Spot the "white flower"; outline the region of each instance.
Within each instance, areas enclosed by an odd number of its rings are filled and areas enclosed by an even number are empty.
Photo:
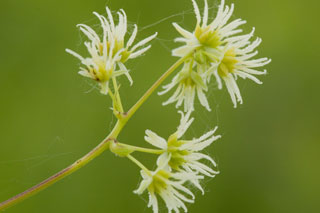
[[[171,155],[168,165],[173,169],[179,171],[183,171],[189,173],[199,173],[211,177],[213,177],[220,172],[215,171],[208,166],[199,161],[205,159],[212,163],[215,168],[217,166],[214,160],[209,156],[199,152],[207,147],[213,142],[222,136],[215,136],[214,134],[217,128],[217,127],[198,138],[195,138],[191,140],[182,140],[181,138],[190,126],[194,119],[190,118],[191,110],[185,115],[180,111],[178,112],[181,113],[181,119],[180,124],[176,132],[169,137],[168,141],[148,129],[146,132],[145,140],[152,145],[159,148],[164,150]],[[190,181],[204,193],[202,188],[197,179]]]
[[[106,94],[108,93],[108,88],[109,79],[118,77],[119,76],[125,74],[132,85],[132,80],[129,74],[129,71],[124,64],[127,60],[135,58],[141,55],[151,48],[151,44],[141,49],[138,48],[145,46],[144,45],[156,37],[157,33],[137,43],[136,45],[132,46],[137,34],[137,25],[135,25],[132,34],[125,45],[125,37],[127,33],[127,18],[125,13],[122,9],[117,13],[119,17],[119,21],[117,25],[115,25],[112,14],[108,6],[107,9],[108,19],[101,15],[95,12],[94,13],[100,20],[103,31],[103,35],[102,40],[98,35],[91,27],[83,24],[79,24],[80,30],[87,36],[90,41],[85,42],[85,46],[86,46],[91,57],[85,58],[71,50],[67,49],[66,51],[72,55],[78,58],[85,67],[86,68],[81,67],[79,73],[84,76],[96,80],[101,85],[101,93]]]
[[[259,71],[254,68],[256,68],[264,66],[270,63],[272,59],[265,58],[255,59],[251,59],[258,54],[258,51],[254,51],[256,47],[258,47],[261,42],[261,38],[257,38],[254,42],[250,43],[249,39],[253,36],[254,29],[250,34],[236,37],[233,38],[230,42],[224,49],[224,54],[223,58],[220,63],[216,66],[214,70],[214,74],[218,83],[219,89],[222,89],[221,77],[224,81],[231,98],[235,108],[238,101],[241,105],[243,102],[239,88],[236,82],[238,76],[244,79],[248,78],[258,84],[262,84],[262,82],[253,75],[263,75],[267,73],[267,70]]]
[[[141,170],[141,174],[143,179],[138,189],[133,192],[137,194],[142,194],[146,190],[148,190],[149,196],[149,200],[148,207],[152,207],[154,213],[158,213],[159,209],[158,204],[157,195],[160,196],[165,203],[169,213],[173,212],[180,213],[179,208],[183,208],[184,211],[187,212],[187,208],[184,202],[193,203],[195,198],[192,192],[187,188],[183,184],[188,181],[201,179],[204,177],[196,175],[193,173],[180,172],[176,173],[172,173],[168,166],[168,162],[170,159],[170,155],[164,152],[158,159],[157,164],[158,168],[153,172]]]
[[[174,41],[186,43],[183,46],[173,50],[172,52],[173,56],[183,57],[189,54],[197,48],[197,50],[194,57],[203,63],[215,62],[221,57],[219,49],[221,46],[229,42],[233,35],[237,34],[242,32],[242,30],[237,28],[242,25],[246,23],[246,21],[239,19],[233,21],[229,23],[228,22],[233,13],[234,8],[234,4],[231,5],[231,7],[225,6],[225,2],[226,1],[222,0],[215,18],[211,23],[208,23],[209,19],[209,12],[207,0],[204,1],[205,5],[202,19],[201,17],[200,10],[195,0],[192,0],[197,21],[195,29],[192,33],[180,27],[177,23],[172,23],[176,29],[183,37],[176,38],[176,40]]]
[[[205,95],[203,91],[207,91],[206,78],[204,75],[193,70],[193,61],[186,61],[181,71],[173,78],[172,82],[162,87],[165,89],[157,94],[162,95],[168,92],[172,89],[177,86],[177,88],[171,97],[167,101],[162,104],[165,105],[176,102],[176,108],[180,107],[183,102],[184,104],[184,110],[185,112],[194,110],[194,103],[195,95],[197,94],[199,100],[202,105],[209,111],[211,111],[209,104]]]
[[[250,59],[258,53],[253,51],[261,42],[260,38],[251,43],[249,40],[253,36],[254,30],[249,34],[245,35],[235,35],[242,32],[242,30],[237,28],[247,22],[241,19],[237,19],[229,23],[228,22],[232,15],[234,10],[234,3],[230,7],[225,5],[225,1],[222,0],[215,18],[209,25],[208,22],[208,5],[206,0],[202,19],[199,8],[195,0],[192,0],[197,21],[196,27],[193,33],[181,28],[178,24],[174,23],[172,24],[183,37],[177,38],[176,41],[186,43],[183,46],[173,50],[172,55],[180,57],[186,57],[189,53],[196,62],[198,70],[206,80],[206,82],[210,82],[212,75],[214,75],[218,84],[218,88],[222,90],[222,83],[221,78],[223,79],[235,107],[237,107],[237,101],[242,105],[243,100],[236,82],[238,76],[245,79],[248,78],[259,84],[263,83],[253,75],[259,75],[266,74],[266,71],[258,71],[253,68],[261,67],[271,62],[269,58],[254,59]]]

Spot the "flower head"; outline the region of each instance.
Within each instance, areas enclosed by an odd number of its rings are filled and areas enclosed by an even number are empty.
[[[106,7],[108,18],[105,17],[95,12],[94,13],[98,18],[100,20],[103,31],[103,36],[101,39],[98,35],[91,27],[80,23],[78,26],[83,33],[88,37],[89,41],[84,42],[86,47],[87,47],[90,57],[85,58],[71,50],[67,49],[66,51],[79,59],[84,66],[80,68],[79,74],[97,81],[100,85],[102,94],[107,94],[109,89],[108,85],[110,79],[115,78],[121,75],[126,75],[132,85],[132,80],[129,74],[129,71],[124,64],[127,60],[135,58],[146,52],[152,46],[142,47],[147,43],[156,37],[157,33],[139,42],[133,46],[133,44],[137,34],[137,25],[134,26],[134,30],[128,40],[125,44],[125,37],[127,33],[127,18],[125,13],[122,9],[118,12],[119,20],[117,26],[115,23],[110,9]]]
[[[138,189],[133,192],[137,194],[142,194],[146,190],[148,190],[149,196],[149,200],[148,207],[152,207],[154,213],[158,213],[159,210],[158,205],[157,195],[160,196],[165,203],[167,207],[169,212],[175,211],[180,213],[179,208],[183,208],[186,213],[188,211],[184,202],[190,203],[194,203],[194,196],[192,192],[186,187],[184,185],[187,181],[194,180],[198,180],[203,178],[203,176],[200,176],[193,173],[180,172],[176,173],[171,172],[171,170],[168,166],[168,162],[170,159],[170,155],[167,153],[163,153],[158,159],[157,164],[158,168],[152,172],[141,170],[141,174],[143,179]]]
[[[193,66],[194,65],[193,61],[187,61],[181,71],[173,78],[172,82],[162,87],[165,89],[157,94],[162,95],[168,92],[172,89],[177,86],[176,90],[173,94],[167,101],[162,104],[165,105],[176,102],[176,108],[180,107],[183,102],[184,104],[184,110],[185,112],[194,110],[194,100],[197,93],[197,95],[199,100],[202,105],[209,111],[211,111],[210,107],[204,92],[208,90],[205,77],[202,73],[195,72]]]
[[[259,71],[254,68],[256,68],[264,66],[270,63],[272,59],[265,58],[255,59],[251,59],[258,54],[258,51],[254,51],[256,47],[258,47],[261,42],[261,38],[257,38],[253,43],[248,40],[253,36],[254,29],[250,34],[236,37],[233,38],[232,42],[225,46],[223,52],[223,57],[221,61],[213,68],[214,72],[213,73],[217,80],[219,89],[221,89],[222,87],[221,77],[224,81],[230,95],[235,108],[237,106],[237,102],[241,103],[243,102],[238,85],[237,85],[236,81],[238,76],[244,79],[248,78],[258,84],[262,84],[262,82],[253,75],[263,75],[267,73],[267,70]]]
[[[175,56],[182,57],[194,51],[194,55],[195,58],[202,63],[206,60],[208,63],[212,62],[216,62],[221,56],[219,51],[220,47],[224,45],[229,42],[230,37],[238,33],[242,33],[242,30],[237,28],[242,25],[246,23],[246,21],[239,19],[233,21],[229,23],[228,22],[234,10],[234,6],[232,3],[231,7],[225,6],[225,2],[226,1],[222,0],[215,18],[210,24],[209,22],[209,10],[207,0],[204,1],[205,5],[202,19],[199,8],[195,0],[192,0],[197,21],[196,26],[193,32],[189,32],[181,27],[176,23],[173,23],[173,25],[176,29],[183,37],[176,38],[176,41],[179,42],[185,43],[185,45],[173,50],[172,53]],[[194,50],[197,48],[197,51]]]
[[[168,163],[171,168],[177,171],[181,171],[189,173],[199,173],[210,177],[214,177],[218,172],[213,170],[208,166],[199,161],[205,159],[212,163],[215,167],[217,166],[215,162],[211,157],[200,152],[205,148],[209,146],[213,142],[222,136],[215,136],[214,134],[217,128],[210,131],[198,138],[195,138],[191,140],[182,140],[181,138],[190,126],[194,119],[190,118],[191,110],[185,115],[181,112],[181,117],[180,124],[176,132],[170,136],[168,140],[166,140],[155,133],[149,130],[146,131],[145,140],[152,145],[164,150],[166,153],[170,154],[171,157]],[[198,181],[199,180],[191,180],[192,183],[203,192],[204,192]]]

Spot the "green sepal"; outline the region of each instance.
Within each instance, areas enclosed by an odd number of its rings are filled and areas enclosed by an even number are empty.
[[[134,153],[134,149],[123,145],[118,143],[118,142],[113,141],[110,143],[110,147],[109,147],[111,152],[112,152],[120,157],[125,157],[132,153],[133,151]]]

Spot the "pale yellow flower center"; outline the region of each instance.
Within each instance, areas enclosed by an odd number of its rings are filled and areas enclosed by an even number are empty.
[[[228,75],[229,73],[233,73],[235,68],[235,66],[238,62],[238,59],[237,61],[235,51],[232,47],[232,49],[228,50],[225,54],[223,59],[220,64],[218,68],[218,74],[223,77],[229,76]]]
[[[171,135],[168,141],[168,152],[171,153],[171,158],[169,162],[169,166],[174,169],[177,170],[186,162],[184,158],[185,155],[191,154],[186,150],[179,150],[179,147],[184,144],[184,142],[180,140],[179,141],[175,135]]]
[[[188,86],[192,87],[196,84],[195,83],[191,77],[192,76],[188,77],[185,77],[187,78],[183,79],[181,83],[182,83],[186,86],[188,87]]]
[[[124,41],[122,40],[118,41],[117,39],[115,42],[115,46],[112,52],[112,56],[115,56],[117,52],[124,48]],[[124,63],[127,61],[131,53],[128,49],[125,49],[121,54],[121,62]],[[99,47],[100,55],[104,55],[103,54],[104,47],[102,43],[100,43]],[[107,42],[107,49],[109,53],[110,43],[111,42]]]
[[[108,70],[106,70],[105,65],[103,62],[99,61],[95,63],[98,65],[98,69],[94,69],[92,68],[90,69],[90,73],[93,75],[95,80],[99,82],[104,82],[109,81],[110,77],[112,76],[113,70],[112,68]]]
[[[121,54],[121,62],[124,63],[128,60],[131,53],[131,52],[126,49],[127,50],[124,50]]]
[[[96,61],[96,65],[97,64],[99,68],[97,69],[91,69],[90,71],[93,76],[94,76],[96,81],[100,82],[104,82],[109,81],[109,80],[111,77],[113,72],[113,68],[107,70],[106,71],[104,62],[100,61]],[[112,54],[113,58],[119,50],[120,51],[124,46],[124,42],[122,41],[116,41],[115,44],[115,46],[113,50]],[[121,54],[121,62],[123,62],[123,63],[127,61],[131,53],[130,51],[126,50],[124,50]],[[101,42],[99,46],[99,50],[101,57],[104,53],[104,47],[102,43]],[[110,44],[110,42],[107,42],[107,52],[109,52]]]
[[[166,189],[167,187],[166,179],[167,181],[170,177],[170,173],[164,170],[161,170],[157,172],[153,177],[152,183],[149,185],[148,189],[150,192],[157,193],[161,193],[161,191]]]
[[[202,28],[198,25],[196,28],[195,33],[195,35],[201,45],[213,48],[217,48],[221,43],[221,40],[218,34],[218,31],[211,31],[208,25],[206,28]]]
[[[122,40],[120,41],[116,41],[115,44],[116,44],[114,49],[113,52],[113,56],[119,51],[124,48],[124,41]],[[125,49],[121,54],[121,62],[124,63],[127,61],[131,53],[132,52],[128,51],[128,49]]]

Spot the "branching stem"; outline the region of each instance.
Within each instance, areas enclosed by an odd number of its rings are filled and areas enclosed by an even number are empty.
[[[174,72],[189,56],[180,59],[167,70],[150,88],[138,101],[129,111],[129,112],[124,115],[122,119],[118,119],[118,121],[109,135],[97,146],[87,154],[68,167],[64,169],[52,176],[38,184],[19,194],[1,203],[0,204],[0,211],[12,206],[30,197],[47,188],[53,184],[76,171],[81,168],[87,164],[102,153],[109,148],[109,141],[114,140],[117,138],[121,131],[128,121],[139,108],[170,74]],[[130,155],[127,157],[129,158],[137,163],[138,161]],[[113,95],[113,98],[117,98],[117,94],[109,93]],[[115,83],[115,89],[117,86]]]

